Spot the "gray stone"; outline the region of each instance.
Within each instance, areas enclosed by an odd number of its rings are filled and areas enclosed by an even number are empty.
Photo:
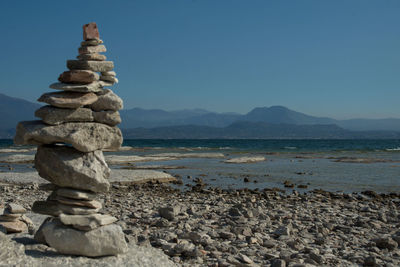
[[[33,267],[52,266],[75,267],[75,266],[88,267],[94,266],[99,267],[124,266],[158,267],[168,267],[177,266],[159,249],[146,246],[138,246],[132,242],[128,244],[128,250],[123,254],[116,256],[95,258],[91,257],[80,257],[58,254],[52,249],[44,245],[34,245],[30,248],[26,247],[22,244],[18,243],[10,238],[6,235],[0,233],[0,266],[28,266]],[[28,240],[31,238],[24,238]]]
[[[49,200],[45,200],[47,201],[35,201],[32,206],[32,211],[36,213],[53,216],[58,216],[61,214],[82,215],[86,215],[98,213],[99,209],[95,209],[91,208],[74,206],[66,205],[59,203],[60,202]]]
[[[274,232],[275,235],[282,236],[282,235],[285,236],[289,236],[291,233],[291,229],[292,229],[291,225],[286,225],[288,226],[281,226],[276,230]]]
[[[62,254],[66,254],[86,256],[93,257],[113,255],[124,253],[127,249],[127,245],[121,227],[114,224],[103,226],[90,231],[81,231],[64,225],[55,221],[45,223],[42,230],[45,239],[48,244]]]
[[[35,117],[41,118],[44,123],[51,125],[57,125],[62,124],[68,122],[90,122],[94,121],[93,113],[91,109],[86,108],[68,109],[49,106],[44,106],[35,111]]]
[[[101,75],[108,76],[116,76],[116,72],[114,71],[108,71],[106,72],[101,72]]]
[[[110,76],[102,75],[100,76],[100,80],[110,82],[114,84],[114,83],[118,83],[118,79],[114,76]]]
[[[35,201],[32,206],[32,211],[39,214],[54,216],[59,216],[62,212],[58,205],[58,202],[56,201]]]
[[[106,52],[107,50],[105,46],[103,45],[96,45],[92,46],[81,46],[78,50],[79,54],[86,54],[95,53]]]
[[[39,146],[35,158],[35,167],[41,177],[61,187],[68,187],[83,190],[87,190],[97,192],[108,191],[110,185],[107,179],[110,174],[110,169],[109,169],[101,151],[96,151],[87,153],[83,153],[67,146]]]
[[[81,200],[71,199],[59,196],[56,196],[56,200],[60,203],[67,205],[79,206],[91,208],[100,209],[102,208],[102,204],[99,202],[95,200]]]
[[[89,152],[97,150],[108,149],[118,150],[122,143],[122,136],[121,131],[117,128],[108,126],[104,124],[96,123],[92,122],[88,123],[67,123],[56,126],[50,126],[45,124],[40,121],[26,121],[18,123],[16,133],[14,139],[14,143],[18,145],[35,145],[61,143],[71,144],[76,149],[83,152]]]
[[[64,92],[44,93],[37,101],[46,103],[53,106],[63,108],[69,108],[73,109],[92,104],[92,103],[96,102],[98,98],[96,94],[90,92],[90,93],[68,92]]]
[[[21,214],[26,213],[26,209],[20,205],[15,203],[8,203],[6,206],[6,210],[11,213],[16,214]]]
[[[75,228],[79,230],[87,231],[95,229],[101,226],[108,225],[113,223],[117,221],[118,219],[112,216],[108,215],[99,214],[83,215],[69,215],[61,214],[59,218],[61,222],[65,225],[70,225]]]
[[[176,215],[179,213],[180,209],[178,206],[175,206],[171,207],[165,207],[159,208],[158,213],[159,211],[160,216],[170,221],[174,220]]]
[[[103,86],[107,86],[110,84],[106,84],[101,81],[97,81],[87,84],[76,84],[58,83],[54,83],[49,86],[49,87],[53,89],[60,90],[76,92],[100,92],[104,89],[102,89]]]
[[[2,214],[4,215],[0,215],[0,222],[9,222],[18,221],[21,216],[21,214]]]
[[[89,106],[89,107],[95,111],[108,110],[112,110],[117,111],[123,108],[123,102],[121,98],[115,94],[112,90],[108,89],[107,89],[98,94],[98,100]]]
[[[120,123],[121,123],[121,119],[120,115],[118,111],[108,110],[103,111],[93,112],[93,117],[95,122],[106,124],[112,126],[114,126]]]
[[[100,54],[96,53],[93,53],[89,54],[82,54],[77,56],[77,59],[85,61],[105,61],[107,59],[105,55]]]
[[[115,64],[111,61],[90,61],[72,60],[68,60],[67,63],[67,68],[71,69],[71,70],[75,69],[90,70],[97,72],[104,72],[113,70]]]
[[[272,259],[271,266],[272,267],[286,267],[286,262],[284,260],[280,259],[274,259],[273,261]]]
[[[95,46],[103,43],[103,41],[99,39],[93,39],[89,40],[81,42],[81,46]]]
[[[396,241],[395,241],[390,237],[382,237],[374,240],[374,243],[375,241],[377,247],[381,249],[385,249],[392,250],[398,247],[398,245]]]
[[[6,229],[7,231],[7,233],[14,233],[25,232],[28,230],[27,225],[22,221],[18,220],[16,221],[0,221],[0,225]]]
[[[74,199],[81,200],[91,200],[95,199],[96,196],[97,195],[88,191],[79,190],[70,188],[60,188],[55,191],[58,196],[60,196]]]
[[[247,256],[241,253],[240,252],[237,258],[240,262],[242,262],[246,264],[253,264],[254,262]]]
[[[44,106],[35,111],[35,116],[42,119],[43,122],[50,125],[57,125],[69,122],[96,122],[109,125],[114,126],[121,123],[120,113],[116,111],[103,111],[95,112],[88,108],[84,108],[70,109],[60,108],[49,106]]]

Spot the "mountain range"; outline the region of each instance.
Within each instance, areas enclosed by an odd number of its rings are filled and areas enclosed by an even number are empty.
[[[257,107],[246,114],[230,113],[220,113],[212,112],[202,109],[192,109],[172,111],[166,111],[159,109],[148,110],[139,108],[120,110],[122,121],[120,127],[123,131],[125,138],[229,138],[323,138],[327,139],[346,138],[400,138],[400,119],[393,118],[383,119],[362,119],[340,120],[324,117],[315,117],[291,110],[283,106]],[[18,121],[35,119],[33,114],[41,105],[21,99],[0,94],[0,116],[2,120],[0,127],[0,138],[12,138],[15,132],[15,127]]]
[[[387,119],[361,119],[337,120],[325,117],[317,117],[308,115],[294,111],[282,106],[274,106],[270,107],[261,107],[255,108],[245,115],[234,113],[217,113],[199,109],[175,111],[167,111],[156,109],[152,110],[148,110],[137,108],[121,111],[122,121],[121,128],[143,127],[145,128],[184,125],[191,125],[215,127],[226,127],[235,122],[262,122],[272,124],[305,125],[326,125],[333,124],[348,130],[357,131],[400,131],[400,119],[389,118]]]

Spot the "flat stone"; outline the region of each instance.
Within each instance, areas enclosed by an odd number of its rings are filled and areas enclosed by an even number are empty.
[[[91,200],[95,199],[96,195],[96,194],[89,192],[91,191],[86,191],[69,188],[60,188],[56,190],[56,194],[59,196],[75,199],[80,200]]]
[[[105,90],[98,94],[98,100],[89,106],[92,110],[96,111],[105,110],[112,110],[117,111],[123,108],[123,102],[121,98],[115,94],[112,90],[108,89]]]
[[[61,83],[66,83],[89,84],[95,81],[99,80],[99,75],[95,72],[88,70],[73,70],[69,71],[66,71],[61,74],[58,79]]]
[[[65,225],[70,225],[76,229],[86,231],[92,230],[98,228],[98,227],[111,224],[117,221],[118,219],[112,216],[108,215],[99,214],[83,215],[69,215],[61,214],[59,218],[61,222]]]
[[[105,72],[101,72],[101,75],[108,76],[116,76],[116,72],[114,71],[107,71]]]
[[[42,231],[45,239],[48,244],[62,254],[78,255],[92,257],[115,255],[123,253],[127,250],[127,246],[124,234],[120,226],[113,224],[102,226],[90,231],[80,231],[56,221],[49,221],[43,226]]]
[[[56,201],[50,201],[46,200],[48,201],[35,201],[32,206],[32,211],[35,213],[53,216],[59,216],[62,212],[58,205],[59,203]]]
[[[111,61],[93,61],[73,60],[67,60],[67,68],[71,70],[79,69],[82,70],[91,70],[97,72],[104,72],[113,70],[115,64]]]
[[[42,119],[43,122],[50,125],[58,125],[69,122],[96,122],[109,125],[114,126],[121,123],[120,113],[116,111],[103,111],[95,112],[88,108],[67,109],[54,107],[50,106],[44,106],[35,111],[35,116]]]
[[[64,91],[66,92],[60,92],[46,93],[41,96],[37,101],[46,103],[53,106],[63,108],[70,108],[75,109],[87,105],[89,105],[97,101],[98,98],[97,95],[91,92],[87,93],[73,92]]]
[[[100,54],[96,53],[93,53],[89,54],[82,54],[77,56],[77,59],[85,61],[105,61],[107,59],[105,55]]]
[[[84,54],[97,53],[106,52],[107,50],[105,46],[103,45],[98,45],[94,46],[81,46],[78,50],[79,54]]]
[[[100,92],[104,89],[101,88],[105,85],[102,82],[96,81],[88,84],[76,84],[58,83],[54,83],[49,86],[49,87],[53,89],[60,90],[76,92],[85,92],[83,93],[92,92]]]
[[[32,206],[32,211],[36,213],[53,216],[58,216],[61,214],[82,215],[87,215],[97,213],[100,209],[96,209],[84,207],[72,206],[59,203],[60,202],[49,200],[45,200],[47,201],[35,201]]]
[[[83,200],[79,200],[71,199],[59,196],[57,196],[56,199],[58,202],[66,205],[70,205],[79,206],[97,209],[101,209],[102,208],[102,204],[99,202],[95,200],[87,200],[89,201]]]
[[[98,45],[103,43],[103,41],[99,39],[92,39],[85,41],[81,42],[81,46],[93,46]]]
[[[13,214],[21,214],[26,213],[26,209],[20,205],[15,203],[8,203],[5,208],[7,209],[5,210]]]
[[[18,233],[27,231],[28,229],[27,225],[23,222],[19,220],[15,221],[0,221],[0,225],[4,227],[7,231],[7,233]]]
[[[118,79],[114,76],[110,76],[102,75],[100,76],[100,80],[101,80],[113,83],[114,85],[114,83],[118,83]]]
[[[110,185],[107,179],[111,173],[106,163],[102,152],[98,150],[93,152],[83,153],[71,147],[63,146],[39,146],[35,158],[35,167],[41,177],[60,187],[68,187],[83,190],[87,190],[97,192],[108,191]]]
[[[9,222],[18,221],[21,216],[21,214],[2,214],[4,215],[0,215],[0,223],[1,221],[5,222]]]
[[[91,109],[85,108],[70,109],[60,108],[49,106],[44,106],[35,111],[35,117],[41,118],[44,123],[52,125],[57,125],[62,124],[68,122],[90,122],[94,121],[93,113]]]
[[[105,149],[113,149],[117,150],[122,144],[122,135],[120,130],[116,127],[111,127],[104,124],[91,122],[83,123],[67,123],[56,126],[49,126],[40,121],[25,121],[19,123],[17,126],[16,134],[14,138],[14,143],[18,145],[35,145],[61,143],[71,144],[76,149],[83,152],[88,152]]]
[[[83,25],[83,38],[85,41],[93,39],[100,39],[99,34],[98,28],[96,23],[95,22],[91,22],[91,23]]]

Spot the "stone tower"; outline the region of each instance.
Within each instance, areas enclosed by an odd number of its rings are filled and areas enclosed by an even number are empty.
[[[121,122],[119,111],[122,107],[122,100],[109,89],[105,89],[118,81],[113,70],[114,65],[112,61],[106,61],[106,56],[99,53],[106,52],[106,48],[100,38],[96,23],[90,23],[83,26],[83,40],[76,60],[67,60],[67,66],[69,70],[62,73],[58,79],[59,83],[50,84],[50,88],[60,91],[43,94],[38,100],[47,104],[36,111],[34,115],[42,120],[19,122],[14,140],[15,144],[28,145],[39,145],[35,158],[35,166],[40,176],[55,185],[55,189],[48,197],[46,201],[36,201],[31,208],[34,212],[51,216],[44,222],[35,235],[35,239],[52,247],[61,253],[95,257],[123,253],[127,247],[122,229],[116,224],[117,218],[101,213],[102,204],[98,199],[98,193],[108,191],[110,186],[108,179],[110,172],[103,155],[102,149],[118,149],[122,143],[122,135],[120,130],[115,126]]]

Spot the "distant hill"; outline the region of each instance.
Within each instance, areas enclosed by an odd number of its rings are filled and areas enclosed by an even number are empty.
[[[400,138],[400,132],[380,131],[370,131],[359,132],[346,130],[336,125],[305,125],[283,124],[273,124],[261,122],[236,122],[228,126],[220,128],[216,127],[192,125],[159,127],[153,128],[145,128],[123,129],[124,138],[129,139],[372,139],[379,138],[396,139]]]
[[[0,131],[0,138],[12,138],[15,132],[15,128],[18,122],[24,120],[32,120],[35,118],[34,115],[35,110],[42,106],[37,104],[21,99],[8,96],[0,93],[0,116],[1,120]]]
[[[127,110],[121,110],[122,121],[121,128],[135,128],[142,127],[146,128],[167,126],[190,125],[217,127],[225,127],[235,122],[243,121],[258,122],[262,122],[276,124],[313,125],[324,124],[335,124],[345,129],[357,131],[400,131],[400,119],[365,119],[337,120],[325,117],[317,117],[308,115],[294,111],[282,106],[274,106],[270,107],[259,107],[252,110],[248,113],[244,115],[233,113],[218,113],[201,110],[201,112],[196,112],[196,110],[170,111],[158,110],[147,110],[138,108]]]
[[[123,122],[118,126],[125,131],[125,138],[255,138],[391,138],[399,138],[396,132],[400,132],[400,119],[366,119],[336,120],[329,118],[312,116],[291,110],[282,106],[256,107],[247,114],[227,113],[216,113],[201,109],[192,109],[172,111],[166,111],[159,109],[153,109],[149,110],[138,108],[120,111]],[[21,99],[0,94],[0,115],[1,119],[0,130],[0,138],[13,138],[17,121],[34,120],[34,113],[41,105]]]

